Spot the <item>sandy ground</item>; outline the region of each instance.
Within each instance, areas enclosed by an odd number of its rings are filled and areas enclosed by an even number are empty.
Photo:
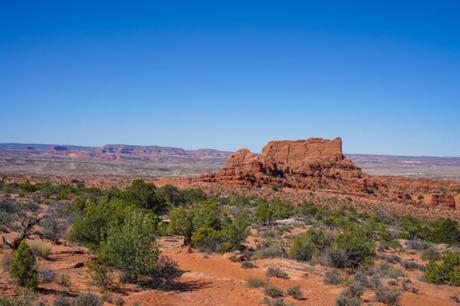
[[[253,261],[257,267],[253,269],[242,269],[239,263],[232,262],[229,258],[231,254],[207,254],[182,247],[182,240],[178,237],[165,237],[160,240],[162,254],[168,256],[177,262],[180,269],[186,272],[178,280],[182,285],[180,290],[165,291],[141,288],[137,286],[122,284],[111,290],[113,301],[118,296],[122,296],[128,306],[137,303],[144,305],[259,305],[264,297],[263,289],[253,289],[245,286],[246,279],[253,277],[265,278],[265,269],[269,266],[276,266],[287,272],[290,278],[286,279],[269,278],[271,282],[285,291],[292,286],[300,286],[302,292],[305,299],[297,300],[286,296],[284,300],[295,305],[335,305],[336,298],[345,287],[324,284],[323,277],[328,268],[319,265],[313,266],[287,259],[266,259]],[[50,260],[38,259],[39,270],[51,269],[58,275],[65,275],[69,277],[70,283],[69,287],[60,285],[55,281],[40,286],[38,293],[43,300],[50,302],[59,294],[69,297],[74,297],[83,292],[87,291],[98,292],[97,288],[91,284],[87,267],[81,265],[86,263],[91,257],[90,253],[85,248],[73,246],[55,245],[50,256]],[[449,298],[454,295],[460,296],[460,291],[459,287],[440,286],[424,283],[418,280],[422,272],[409,272],[408,275],[419,292],[418,294],[403,292],[401,299],[401,305],[457,305]],[[8,273],[2,272],[0,279],[0,295],[14,295],[16,291],[14,285],[8,279]],[[371,290],[363,295],[363,305],[382,305],[374,302],[374,294]],[[410,254],[404,254],[404,259],[416,258]],[[0,250],[0,258],[5,254],[5,250]]]

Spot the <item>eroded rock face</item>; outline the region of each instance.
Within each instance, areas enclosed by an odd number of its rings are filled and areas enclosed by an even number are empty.
[[[241,149],[231,155],[223,169],[216,173],[203,176],[203,180],[213,182],[220,182],[225,184],[259,186],[271,184],[278,184],[285,187],[302,188],[312,188],[348,190],[360,192],[371,193],[375,190],[374,184],[365,173],[364,173],[342,154],[342,142],[340,138],[329,140],[318,138],[313,138],[308,140],[286,141],[271,141],[264,147],[260,156],[252,153],[247,149]]]
[[[454,196],[450,195],[440,194],[433,194],[431,197],[431,206],[440,206],[450,208],[455,208],[455,204],[456,205]]]
[[[263,148],[262,152],[261,161],[268,172],[300,173],[310,172],[315,165],[327,164],[341,162],[344,158],[342,151],[342,141],[339,137],[333,140],[326,140],[319,138],[312,138],[307,140],[289,141],[271,141]]]

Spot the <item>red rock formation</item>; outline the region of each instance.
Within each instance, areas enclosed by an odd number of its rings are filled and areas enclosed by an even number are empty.
[[[455,208],[456,203],[455,202],[454,196],[450,195],[440,194],[433,194],[431,198],[431,206],[440,206],[450,208]]]
[[[312,138],[307,140],[289,141],[271,141],[263,148],[262,153],[261,160],[268,172],[273,172],[280,171],[286,173],[299,173],[310,172],[312,167],[317,164],[321,164],[336,163],[341,161],[345,158],[342,154],[342,142],[340,138],[332,140],[324,140],[320,138]]]
[[[348,190],[356,192],[373,193],[376,189],[374,182],[348,159],[342,154],[342,142],[340,138],[332,140],[326,140],[318,138],[313,138],[308,140],[288,141],[271,141],[264,147],[260,156],[253,153],[246,149],[240,149],[229,158],[224,168],[215,174],[206,175],[201,178],[209,182],[219,182],[229,185],[240,185],[257,186],[278,184],[285,187],[304,188],[313,188],[343,190]]]

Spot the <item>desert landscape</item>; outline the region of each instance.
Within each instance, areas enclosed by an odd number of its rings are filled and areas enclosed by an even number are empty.
[[[433,306],[460,305],[460,1],[305,1],[237,0],[227,1],[89,0],[67,1],[0,1],[0,306]]]
[[[228,156],[225,164],[216,172],[185,176],[145,177],[141,180],[134,175],[108,176],[91,174],[44,176],[36,173],[4,175],[1,185],[3,247],[0,254],[4,273],[0,280],[3,303],[66,305],[194,305],[361,305],[454,305],[460,301],[456,269],[460,269],[460,235],[459,218],[460,184],[454,181],[390,176],[371,176],[355,165],[342,151],[342,140],[313,138],[306,140],[269,142],[259,155],[242,148],[234,153],[207,151],[200,158],[214,162],[223,155]],[[13,267],[21,248],[27,248],[36,263],[25,275],[33,280],[33,286],[15,283]],[[171,161],[180,156],[189,163],[191,158],[176,150],[165,152],[159,158]],[[45,154],[56,154],[48,148]],[[148,158],[142,155],[138,164]],[[135,255],[132,248],[139,248]]]

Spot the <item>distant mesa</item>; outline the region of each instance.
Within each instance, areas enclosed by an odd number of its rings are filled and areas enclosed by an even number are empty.
[[[296,189],[319,190],[343,193],[353,195],[365,195],[408,203],[417,204],[414,196],[422,194],[428,194],[431,200],[424,205],[448,208],[456,208],[455,198],[451,195],[439,194],[440,190],[451,183],[444,181],[422,180],[398,177],[373,177],[364,172],[343,154],[341,137],[331,140],[319,138],[311,138],[306,140],[293,140],[271,141],[265,145],[260,155],[256,154],[245,148],[240,149],[229,157],[224,167],[215,173],[207,174],[200,177],[201,181],[226,185],[251,187],[276,186]]]
[[[278,184],[284,187],[302,188],[315,186],[323,188],[340,189],[354,189],[368,193],[373,193],[374,186],[368,183],[369,176],[363,172],[349,159],[343,155],[341,137],[330,140],[319,138],[311,138],[306,140],[284,141],[270,141],[263,149],[261,155],[254,154],[247,149],[240,149],[229,157],[225,166],[217,173],[204,176],[204,180],[227,183],[228,184],[259,186],[269,184]]]

